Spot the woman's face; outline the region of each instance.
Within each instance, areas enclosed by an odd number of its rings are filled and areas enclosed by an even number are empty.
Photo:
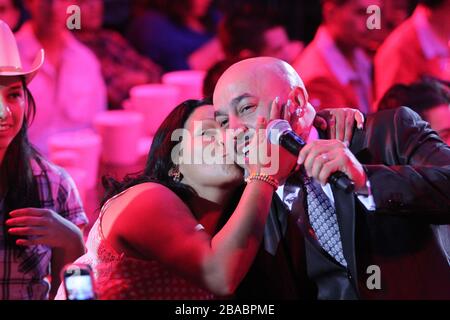
[[[25,101],[25,94],[23,84],[19,81],[8,84],[0,82],[0,149],[6,149],[20,130],[24,119]]]
[[[186,122],[182,135],[182,141],[180,145],[182,157],[179,169],[183,176],[182,182],[189,185],[195,189],[196,186],[213,187],[235,187],[239,185],[243,182],[243,172],[234,162],[233,152],[228,149],[233,149],[233,144],[228,148],[225,147],[225,132],[215,120],[214,115],[214,108],[210,105],[206,105],[197,108],[190,116]]]

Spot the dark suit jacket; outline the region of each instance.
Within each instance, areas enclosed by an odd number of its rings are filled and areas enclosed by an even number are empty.
[[[280,211],[289,211],[286,227],[279,230],[284,236],[275,255],[268,254],[262,245],[254,264],[238,292],[237,298],[242,297],[345,299],[450,299],[450,266],[433,233],[432,224],[450,224],[450,150],[418,115],[408,108],[392,109],[368,116],[364,130],[355,131],[350,149],[364,166],[369,179],[377,210],[373,212],[367,211],[354,194],[347,194],[332,187],[344,252],[348,265],[346,269],[337,264],[318,244],[311,234],[308,219],[305,211],[306,203],[301,190],[291,210],[279,205],[279,200],[276,196],[271,213],[272,218],[281,216]],[[374,265],[380,268],[381,289],[368,290],[367,282],[371,273],[368,267]],[[284,187],[300,185],[293,175]],[[258,295],[251,294],[258,291]]]
[[[369,299],[450,299],[450,266],[441,247],[439,246],[432,229],[432,224],[450,224],[450,149],[425,122],[414,112],[408,108],[403,107],[398,109],[383,111],[368,117],[364,131],[356,131],[350,148],[364,166],[370,183],[377,210],[372,214],[365,211],[361,204],[355,200],[355,211],[346,211],[355,216],[348,219],[347,238],[355,231],[354,243],[356,264],[360,296]],[[366,283],[368,277],[366,270],[369,265],[379,265],[381,273],[381,290],[368,290]],[[349,203],[343,195],[338,195],[340,203]]]

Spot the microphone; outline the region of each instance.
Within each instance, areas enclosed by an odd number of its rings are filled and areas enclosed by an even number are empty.
[[[293,131],[289,123],[285,120],[273,120],[268,124],[266,132],[267,132],[267,138],[271,143],[276,145],[280,145],[290,153],[296,156],[298,156],[301,150],[307,143]],[[349,179],[347,175],[339,171],[334,173],[329,177],[328,182],[334,186],[348,193],[354,192],[354,182]]]

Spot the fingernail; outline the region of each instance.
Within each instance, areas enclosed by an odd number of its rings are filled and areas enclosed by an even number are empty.
[[[278,95],[275,99],[274,103],[275,101],[275,105],[276,103],[278,106],[279,102],[280,99]]]
[[[302,164],[303,163],[303,159],[300,155],[297,161],[297,164]]]
[[[345,140],[344,143],[346,146],[347,147],[349,147],[350,144],[348,140]]]
[[[358,129],[363,129],[363,124],[361,123],[360,122],[357,126]]]

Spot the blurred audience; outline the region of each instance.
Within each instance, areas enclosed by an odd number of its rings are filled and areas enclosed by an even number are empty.
[[[134,86],[149,83],[156,83],[160,81],[161,69],[148,58],[140,55],[135,50],[120,33],[102,28],[103,15],[104,11],[104,0],[78,0],[74,2],[80,6],[83,16],[81,30],[78,30],[73,34],[83,43],[87,46],[95,53],[101,64],[102,73],[107,87],[108,103],[109,109],[120,109],[123,103],[128,97],[130,89]]]
[[[281,21],[277,18],[275,13],[263,8],[257,6],[245,5],[240,8],[231,12],[226,15],[220,24],[219,31],[219,38],[226,57],[228,59],[242,59],[259,56],[268,56],[278,58],[287,62],[292,63],[302,50],[303,44],[299,41],[291,41]]]
[[[26,13],[24,9],[22,0],[0,0],[0,19],[7,23],[11,29],[14,33],[18,31],[27,18]]]
[[[412,16],[401,25],[390,35],[379,49],[375,58],[375,87],[377,99],[383,96],[387,89],[396,83],[409,84],[420,79],[421,76],[431,76],[448,81],[450,80],[450,21],[449,17],[450,9],[450,0],[421,0],[414,12]]]
[[[221,22],[219,28],[219,39],[226,58],[218,62],[209,69],[205,77],[203,85],[203,91],[204,97],[211,97],[218,80],[224,71],[231,65],[240,60],[252,57],[261,56],[268,56],[278,58],[290,63],[293,62],[303,49],[303,44],[299,41],[291,41],[288,36],[286,30],[274,11],[247,4],[241,7],[236,8],[228,13]]]
[[[392,86],[384,95],[381,99],[378,105],[378,110],[393,109],[401,106],[405,106],[409,107],[415,111],[425,120],[430,123],[430,125],[441,137],[450,146],[450,87],[449,83],[444,83],[434,79],[427,78],[421,81],[415,82],[409,85],[399,84]]]
[[[100,65],[94,54],[71,34],[66,27],[66,8],[73,3],[68,0],[54,0],[50,1],[26,0],[25,4],[32,17],[30,21],[25,23],[17,33],[17,41],[22,54],[24,67],[31,65],[36,54],[41,48],[45,49],[46,59],[41,71],[30,86],[31,91],[36,99],[38,110],[33,124],[30,129],[30,138],[40,151],[47,155],[48,148],[47,143],[50,136],[56,133],[91,127],[94,116],[99,112],[106,109],[106,89],[101,73]]]
[[[207,70],[211,66],[222,58],[220,45],[215,36],[216,26],[219,18],[211,5],[211,0],[173,0],[169,1],[156,1],[155,8],[147,10],[144,14],[133,19],[128,29],[128,39],[140,52],[153,60],[167,72],[176,70],[197,69]]]
[[[322,0],[323,23],[319,28],[313,41],[307,47],[293,65],[302,77],[309,89],[310,101],[318,109],[329,107],[351,107],[356,108],[365,113],[370,113],[372,109],[372,85],[371,76],[372,62],[363,49],[367,36],[370,31],[366,26],[367,15],[366,10],[369,5],[381,5],[380,0]]]

